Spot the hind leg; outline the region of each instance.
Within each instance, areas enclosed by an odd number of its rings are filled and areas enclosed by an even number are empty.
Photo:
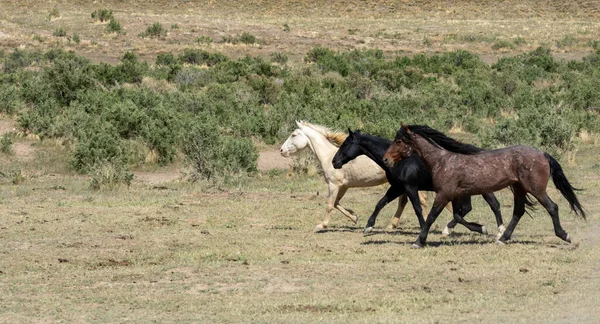
[[[463,217],[466,213],[472,209],[471,204],[471,196],[458,198],[452,201],[453,208],[454,212],[453,215],[454,219],[457,223],[461,224],[466,227],[471,231],[478,232],[478,233],[487,234],[487,230],[486,227],[476,223],[470,222],[465,221]]]
[[[454,214],[457,213],[463,217],[472,210],[471,201],[470,195],[469,197],[460,198],[461,200],[465,199],[461,203],[457,205],[459,207],[455,208],[453,207],[454,203],[450,203],[446,205],[446,209],[453,215],[453,219],[450,221],[442,231],[442,236],[449,236],[453,232],[455,227],[459,223],[455,217],[454,219]]]
[[[513,187],[514,201],[513,217],[501,236],[498,238],[497,243],[503,244],[511,238],[512,234],[520,219],[525,212],[526,192],[522,187],[516,185]]]
[[[534,195],[541,205],[547,210],[550,215],[552,219],[553,224],[555,233],[556,236],[567,242],[571,243],[571,239],[569,235],[563,228],[560,223],[558,212],[558,207],[549,197],[545,191],[543,194],[538,195]]]
[[[487,202],[494,214],[496,219],[499,234],[498,232],[497,238],[498,238],[502,235],[505,230],[501,213],[500,204],[496,197],[493,193],[486,193],[488,194],[483,194],[482,196],[486,202]]]
[[[398,200],[398,207],[390,225],[386,228],[386,230],[391,231],[399,226],[400,218],[405,207],[408,201],[408,199],[406,195],[401,195]]]

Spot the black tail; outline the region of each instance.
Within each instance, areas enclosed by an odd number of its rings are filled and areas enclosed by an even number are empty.
[[[556,159],[547,153],[543,153],[549,162],[550,170],[550,174],[556,187],[567,200],[569,203],[572,211],[574,211],[576,215],[581,215],[585,220],[586,216],[584,210],[577,198],[574,191],[578,191],[582,189],[577,189],[572,186],[567,179],[563,172],[562,168]]]

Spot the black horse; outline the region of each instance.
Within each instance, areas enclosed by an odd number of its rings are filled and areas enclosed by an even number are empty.
[[[422,214],[422,209],[418,195],[418,190],[434,191],[431,173],[421,159],[416,154],[400,161],[392,167],[388,167],[383,160],[383,156],[392,142],[389,140],[366,134],[361,134],[359,130],[354,132],[349,129],[349,135],[340,147],[332,160],[333,167],[337,169],[361,155],[366,155],[385,170],[388,181],[391,186],[383,197],[378,202],[365,228],[365,232],[371,231],[375,223],[377,216],[382,208],[402,194],[406,193],[412,204],[418,219],[421,229],[425,223]],[[447,234],[459,223],[465,226],[470,230],[481,233],[487,233],[486,228],[476,223],[466,222],[462,217],[472,210],[471,196],[466,197],[452,201],[454,219],[447,224]],[[492,192],[482,195],[494,213],[500,234],[504,231],[503,221],[500,210],[500,204]],[[469,149],[483,151],[483,149],[472,146]]]

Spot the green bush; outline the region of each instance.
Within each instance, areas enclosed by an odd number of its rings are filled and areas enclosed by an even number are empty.
[[[143,38],[148,37],[154,38],[155,37],[166,37],[167,33],[167,30],[160,23],[156,22],[147,28],[145,32],[144,32],[138,35]]]
[[[61,27],[59,27],[53,32],[53,36],[58,37],[65,37],[67,34],[65,30]]]
[[[258,157],[258,153],[250,140],[242,138],[233,138],[221,135],[219,130],[215,123],[210,121],[198,121],[192,124],[183,145],[183,151],[187,157],[189,163],[193,166],[195,171],[200,178],[209,179],[213,179],[226,176],[231,174],[255,171]]]
[[[122,33],[123,30],[121,25],[120,22],[113,18],[112,17],[107,25],[106,30],[109,33]]]

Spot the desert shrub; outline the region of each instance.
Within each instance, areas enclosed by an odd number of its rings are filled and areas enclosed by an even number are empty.
[[[73,38],[72,38],[75,43],[78,44],[79,44],[81,40],[80,41],[80,37],[76,32],[74,35],[73,33]]]
[[[59,27],[53,32],[53,36],[58,37],[65,37],[67,34],[65,30],[61,27]]]
[[[553,154],[558,155],[573,148],[571,140],[575,133],[573,125],[565,118],[556,112],[555,108],[549,105],[542,105],[519,110],[517,118],[506,118],[497,123],[494,128],[483,134],[483,144],[488,147],[522,144],[527,144],[550,152]]]
[[[160,23],[156,22],[147,28],[146,31],[138,35],[138,36],[143,38],[148,37],[154,38],[155,37],[165,37],[167,34],[167,30]]]
[[[60,104],[67,105],[76,98],[78,91],[95,87],[93,68],[88,60],[79,56],[68,56],[70,57],[59,58],[55,59],[52,65],[44,69],[43,78],[48,84],[54,95]]]
[[[179,57],[179,61],[183,63],[199,65],[205,64],[210,67],[222,62],[227,62],[228,58],[222,54],[218,53],[211,53],[204,50],[192,49],[186,48],[183,53]]]
[[[156,65],[171,66],[177,64],[178,62],[177,58],[170,52],[168,52],[158,53],[155,62]]]
[[[30,65],[35,62],[39,61],[43,55],[38,51],[29,51],[21,50],[17,48],[13,50],[10,54],[4,57],[3,69],[5,73],[13,73],[20,69]]]
[[[281,52],[273,52],[271,55],[271,62],[273,62],[281,64],[286,64],[288,60],[288,56],[285,53]]]
[[[183,143],[183,152],[199,177],[206,179],[213,179],[225,176],[231,173],[236,173],[251,172],[256,170],[256,164],[258,157],[258,153],[250,140],[242,138],[234,138],[222,135],[216,124],[208,120],[204,121],[200,120],[193,123]]]
[[[106,27],[106,31],[109,33],[119,33],[123,32],[122,26],[121,26],[120,22],[113,18],[112,17]]]
[[[193,67],[185,67],[178,71],[174,78],[173,77],[173,82],[178,85],[179,88],[184,91],[190,89],[203,87],[209,84],[213,81],[210,71]]]
[[[98,21],[103,22],[108,21],[114,18],[112,10],[104,9],[97,9],[99,10],[94,10],[91,14],[91,18]]]
[[[114,187],[120,184],[124,184],[129,187],[134,177],[133,173],[130,172],[128,168],[124,165],[106,162],[99,162],[99,163],[92,165],[87,172],[91,178],[90,183],[90,187],[95,190],[99,190],[106,187]]]
[[[117,65],[112,65],[104,63],[101,63],[93,67],[96,79],[101,81],[105,85],[110,86],[121,83],[140,83],[145,75],[149,73],[149,67],[147,63],[139,60],[137,56],[134,52],[128,51],[123,56],[121,59],[121,63]]]
[[[239,41],[242,43],[247,44],[254,44],[258,42],[257,38],[253,35],[247,32],[243,32],[239,37]]]
[[[6,114],[8,115],[12,115],[18,112],[22,104],[20,93],[18,86],[13,84],[0,85],[0,113]]]
[[[5,154],[11,154],[12,152],[13,139],[13,135],[9,133],[0,136],[0,152],[4,153]]]

